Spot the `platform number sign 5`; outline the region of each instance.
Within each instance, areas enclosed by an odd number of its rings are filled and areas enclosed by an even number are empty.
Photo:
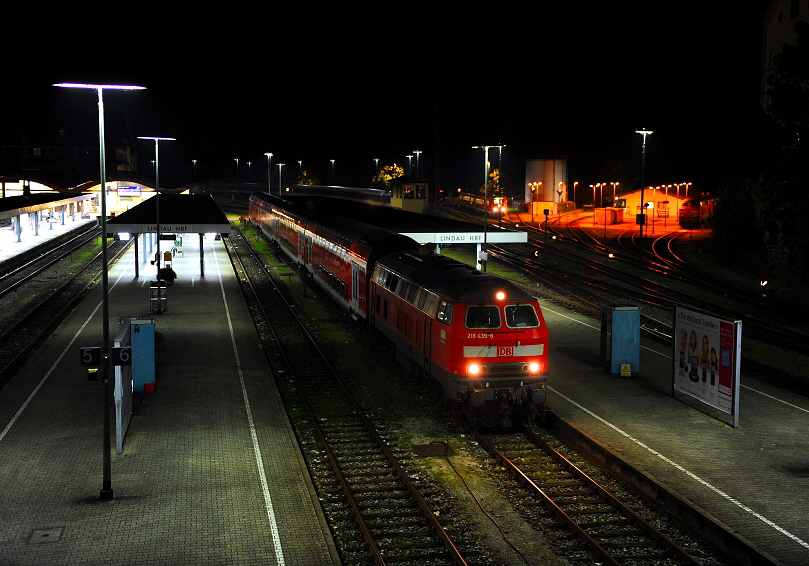
[[[101,368],[101,347],[80,347],[80,363],[81,367]]]
[[[114,366],[119,366],[132,365],[131,347],[114,347],[111,352],[111,356],[112,362]]]

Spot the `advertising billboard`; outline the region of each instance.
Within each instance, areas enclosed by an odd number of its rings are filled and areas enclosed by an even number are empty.
[[[741,351],[741,321],[728,319],[709,313],[684,307],[676,306],[674,311],[672,369],[673,392],[681,392],[725,413],[733,415],[733,427],[738,426],[738,414],[739,374]]]

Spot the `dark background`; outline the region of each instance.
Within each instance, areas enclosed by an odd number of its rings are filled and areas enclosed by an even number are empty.
[[[330,158],[335,160],[335,183],[367,187],[374,170],[374,159],[407,167],[406,155],[422,149],[418,174],[444,190],[475,188],[483,183],[482,151],[471,146],[503,144],[503,183],[514,193],[522,188],[525,158],[537,155],[568,155],[570,181],[587,184],[623,179],[622,185],[639,182],[641,139],[635,129],[654,129],[647,142],[647,184],[689,182],[706,191],[734,179],[758,114],[763,20],[768,2],[716,7],[696,2],[567,8],[543,4],[434,7],[417,5],[322,8],[274,5],[265,9],[234,5],[203,13],[189,9],[165,22],[165,7],[151,6],[152,14],[131,5],[94,23],[93,13],[48,13],[48,24],[31,17],[25,31],[8,34],[0,142],[18,144],[23,131],[31,144],[58,138],[65,143],[97,143],[96,97],[93,92],[53,88],[55,82],[126,83],[147,87],[147,91],[105,93],[107,144],[144,135],[178,138],[160,145],[161,184],[168,187],[194,181],[193,159],[197,159],[197,178],[234,179],[239,158],[239,180],[255,182],[266,183],[267,151],[273,152],[273,182],[277,184],[278,162],[285,162],[284,183],[294,182],[300,160],[325,183],[332,183]],[[141,173],[150,174],[153,142],[137,141]]]

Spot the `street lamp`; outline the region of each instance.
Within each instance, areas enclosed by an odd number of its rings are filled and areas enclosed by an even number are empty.
[[[414,150],[413,152],[416,156],[416,170],[415,175],[418,176],[419,174],[419,160],[420,154],[423,151],[419,150]]]
[[[332,184],[336,186],[335,175],[335,159],[332,159],[330,160],[332,172]]]
[[[157,275],[156,279],[159,280],[161,258],[160,249],[160,226],[159,203],[160,190],[159,187],[159,141],[176,141],[175,138],[163,137],[155,137],[139,136],[137,139],[154,140],[155,144],[155,188],[156,194],[155,198],[156,210],[156,230],[157,242],[156,246],[157,252],[155,264],[157,271]]]
[[[543,183],[541,180],[536,182],[529,182],[528,185],[531,191],[531,222],[534,223],[534,214],[535,208],[536,194],[539,189]]]
[[[146,87],[127,85],[112,85],[69,83],[59,83],[52,86],[64,88],[75,88],[96,90],[98,98],[98,109],[100,181],[102,253],[102,377],[104,384],[104,407],[103,456],[103,479],[100,497],[103,500],[113,499],[113,491],[111,482],[109,391],[110,361],[109,314],[109,298],[107,246],[107,227],[105,149],[103,90],[142,90]]]
[[[650,130],[640,129],[635,132],[643,136],[642,147],[642,163],[641,186],[640,202],[641,206],[641,212],[638,218],[639,222],[639,236],[640,240],[639,244],[639,264],[642,268],[642,257],[643,251],[642,247],[643,227],[645,220],[645,207],[644,198],[645,176],[646,143],[646,137],[654,132]]]
[[[617,186],[621,183],[617,182],[610,182],[610,185],[612,185],[613,203],[614,204],[617,197]]]
[[[279,173],[279,197],[281,196],[282,188],[282,167],[286,164],[282,163],[278,163]]]
[[[491,146],[473,146],[473,149],[483,149],[484,163],[484,215],[483,234],[484,238],[481,256],[482,254],[481,262],[483,267],[482,271],[486,272],[487,251],[486,253],[487,241],[488,206],[488,181],[489,171],[488,150],[491,148],[502,148],[502,145],[495,145]]]
[[[271,168],[271,159],[273,155],[273,153],[264,153],[265,157],[266,155],[268,159],[268,194],[271,194],[271,176],[270,172]]]
[[[641,218],[639,223],[640,227],[640,237],[643,238],[643,224],[645,220],[645,207],[644,198],[645,176],[646,143],[647,136],[653,133],[652,131],[643,129],[644,130],[636,130],[636,133],[643,135],[642,148],[642,164],[641,187],[640,201],[642,218]]]
[[[236,182],[238,182],[239,178],[239,160],[240,159],[236,158],[234,160],[236,164]]]

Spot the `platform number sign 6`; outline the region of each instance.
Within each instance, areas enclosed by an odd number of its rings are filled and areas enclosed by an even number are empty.
[[[80,363],[81,367],[101,368],[101,347],[80,347]]]
[[[132,365],[131,347],[114,347],[111,352],[111,356],[112,362],[114,366],[121,366]]]

